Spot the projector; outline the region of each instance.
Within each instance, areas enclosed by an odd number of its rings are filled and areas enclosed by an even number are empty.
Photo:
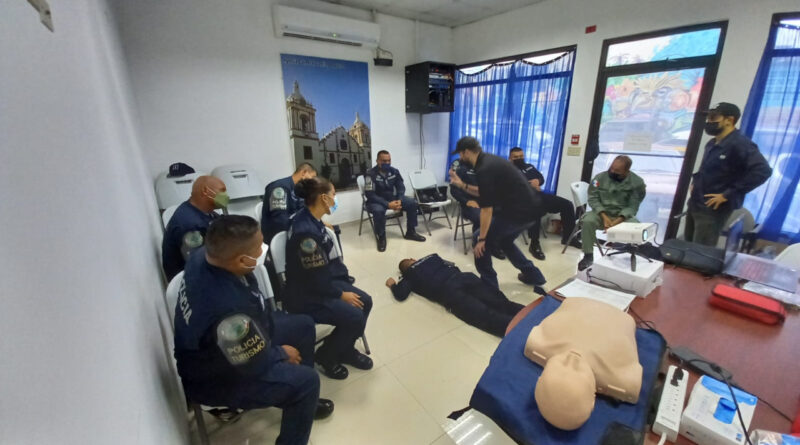
[[[640,223],[624,222],[607,229],[607,241],[612,242],[637,245],[646,243],[654,239],[656,235],[656,224],[652,223]]]

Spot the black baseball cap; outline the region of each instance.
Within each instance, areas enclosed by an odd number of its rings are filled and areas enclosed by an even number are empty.
[[[703,113],[708,114],[718,114],[726,117],[731,116],[737,121],[741,116],[741,112],[739,108],[735,105],[730,103],[722,102],[715,104],[708,110]]]
[[[180,177],[184,176],[188,174],[195,173],[195,170],[187,164],[178,162],[179,163],[174,163],[170,165],[167,177]]]
[[[449,154],[457,154],[467,150],[475,151],[475,149],[482,150],[480,143],[476,138],[470,136],[466,136],[459,139],[456,144],[455,149]]]

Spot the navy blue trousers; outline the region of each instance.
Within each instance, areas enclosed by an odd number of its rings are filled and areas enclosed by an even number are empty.
[[[502,250],[512,264],[527,278],[538,284],[544,284],[546,280],[543,275],[513,242],[521,233],[532,225],[533,221],[525,223],[515,222],[507,219],[501,214],[493,218],[487,235],[485,253],[479,258],[475,257],[475,266],[482,280],[494,288],[499,288],[496,271],[493,269],[491,252],[498,248]],[[477,244],[479,232],[475,231],[473,235],[473,245]]]
[[[381,236],[385,235],[385,231],[386,217],[385,212],[389,208],[379,203],[371,202],[366,202],[367,210],[372,216],[374,227],[375,236]],[[402,204],[402,210],[406,212],[407,220],[407,231],[414,232],[418,222],[417,217],[418,205],[415,199],[405,196],[403,196],[400,200]]]

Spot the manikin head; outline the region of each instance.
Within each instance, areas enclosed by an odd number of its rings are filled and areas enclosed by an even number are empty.
[[[552,425],[563,430],[574,430],[582,426],[591,415],[595,402],[596,383],[593,371],[586,360],[577,351],[565,351],[548,359],[543,371],[536,385],[534,396],[539,410],[544,418]]]

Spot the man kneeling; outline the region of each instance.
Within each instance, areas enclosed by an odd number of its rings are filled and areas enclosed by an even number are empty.
[[[402,277],[399,283],[390,277],[386,282],[386,286],[390,288],[397,301],[404,301],[412,291],[417,293],[430,300],[442,305],[463,321],[493,335],[503,337],[510,320],[525,306],[508,300],[500,290],[489,285],[474,274],[462,272],[452,263],[444,260],[435,253],[418,260],[411,258],[402,260],[399,265]]]
[[[304,444],[308,442],[313,419],[325,417],[333,412],[333,402],[319,398],[320,380],[313,366],[315,331],[313,319],[305,315],[290,315],[283,312],[274,312],[267,306],[252,271],[263,264],[266,250],[258,223],[248,216],[231,215],[217,218],[208,228],[204,247],[192,252],[187,262],[175,312],[175,358],[187,397],[197,403],[241,409],[252,409],[276,406],[283,409],[281,432],[275,444]]]

